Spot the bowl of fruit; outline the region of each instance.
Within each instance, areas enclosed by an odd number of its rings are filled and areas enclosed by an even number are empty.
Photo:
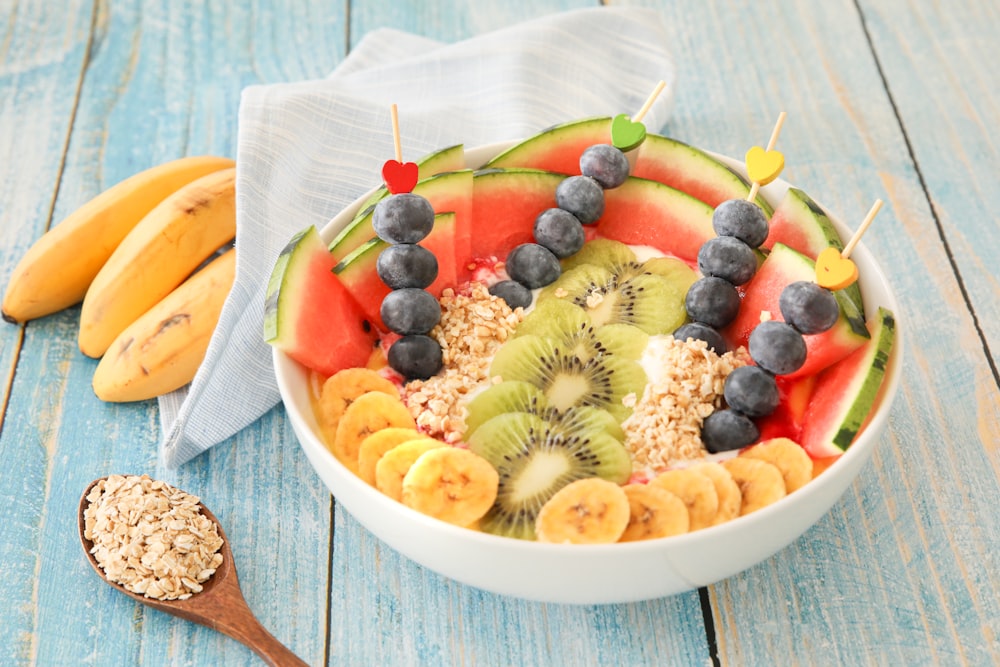
[[[895,299],[874,258],[844,225],[807,194],[772,175],[750,183],[745,165],[657,134],[615,133],[622,117],[567,122],[522,141],[476,148],[448,147],[414,163],[388,161],[382,185],[359,198],[321,230],[309,228],[294,236],[276,261],[265,305],[265,338],[271,343],[278,387],[295,434],[318,476],[353,517],[390,547],[446,577],[492,592],[552,603],[616,603],[656,598],[712,584],[757,564],[794,541],[831,509],[866,464],[883,433],[900,378],[901,337]]]

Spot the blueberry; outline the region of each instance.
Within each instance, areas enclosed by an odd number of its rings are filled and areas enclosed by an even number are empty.
[[[519,307],[526,308],[531,305],[533,297],[530,290],[520,283],[514,280],[503,280],[489,287],[489,294],[502,298],[510,308],[514,309]]]
[[[728,236],[717,236],[704,243],[699,250],[697,261],[699,270],[705,275],[722,278],[735,285],[742,285],[748,282],[755,274],[757,267],[757,260],[753,249],[744,242],[734,237]]]
[[[732,322],[738,314],[741,302],[740,297],[734,285],[721,278],[708,276],[700,278],[689,288],[685,300],[685,305],[690,318],[695,321],[720,329]]]
[[[793,372],[802,366],[806,359],[807,351],[805,342],[801,334],[790,325],[784,322],[770,320],[761,323],[751,332],[748,342],[748,352],[758,366],[776,375],[783,375]]]
[[[582,154],[579,162],[582,175],[593,178],[603,189],[610,189],[622,185],[628,177],[630,166],[627,158],[621,150],[609,144],[597,144],[587,148]]]
[[[714,210],[712,221],[713,227],[717,235],[734,237],[739,239],[752,248],[759,247],[767,238],[769,231],[769,226],[765,213],[754,203],[739,198],[722,202]]]
[[[533,289],[546,286],[558,279],[561,273],[561,267],[558,259],[551,251],[535,243],[524,243],[513,249],[506,258],[506,269],[509,276],[529,289]]]
[[[690,339],[706,341],[708,348],[714,350],[716,354],[723,355],[727,350],[727,345],[720,333],[713,328],[705,324],[698,322],[691,322],[683,325],[676,330],[673,334],[673,338],[683,341]]]
[[[400,193],[382,199],[376,206],[373,212],[372,223],[375,233],[383,240],[390,243],[417,243],[429,234],[433,226],[435,213],[432,206],[426,198],[413,193]]]
[[[798,281],[785,286],[779,298],[779,306],[784,320],[804,334],[815,334],[828,330],[839,319],[839,306],[833,293],[811,281]]]
[[[440,306],[436,298],[425,290],[417,288],[404,288],[391,291],[382,301],[380,312],[383,322],[391,331],[404,335],[426,333],[438,323],[441,313]]]
[[[729,407],[751,418],[761,417],[771,414],[777,406],[780,400],[777,384],[773,375],[759,367],[749,365],[734,369],[727,377],[724,384],[724,397]]]
[[[760,436],[759,429],[749,417],[731,409],[724,409],[715,412],[708,416],[703,423],[701,435],[703,443],[710,453],[715,453],[743,448],[755,442]]]
[[[565,179],[556,187],[556,202],[559,207],[568,211],[577,217],[582,224],[589,224],[597,221],[604,212],[604,191],[595,179],[586,176],[572,176]]]
[[[425,380],[436,374],[442,368],[442,349],[436,340],[425,335],[407,335],[397,340],[391,345],[387,356],[389,365],[408,380],[418,379]]]
[[[585,239],[585,235],[580,222],[572,213],[560,208],[549,208],[542,212],[535,220],[533,231],[534,237],[536,242],[550,251],[558,258],[566,258],[578,252],[583,246]]]
[[[428,286],[436,279],[438,272],[438,263],[434,254],[421,246],[413,244],[394,244],[386,247],[381,251],[377,259],[376,266],[377,273],[383,282],[394,290],[411,287],[416,288],[423,288]]]

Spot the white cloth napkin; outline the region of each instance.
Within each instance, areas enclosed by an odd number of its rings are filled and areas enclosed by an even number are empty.
[[[676,74],[661,16],[652,10],[602,7],[550,15],[449,45],[395,30],[381,29],[370,32],[326,80],[249,87],[242,94],[238,125],[236,279],[202,366],[191,386],[159,399],[163,437],[160,454],[165,466],[176,467],[251,424],[281,400],[273,376],[270,348],[262,339],[264,291],[274,260],[290,237],[310,224],[322,228],[336,213],[380,181],[381,164],[395,156],[389,106],[398,104],[403,161],[412,161],[437,148],[461,143],[468,147],[529,136],[553,124],[593,115],[635,114],[661,79],[668,84],[642,121],[653,132],[665,124]]]

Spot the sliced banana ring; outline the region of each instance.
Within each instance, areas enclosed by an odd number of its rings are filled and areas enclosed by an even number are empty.
[[[740,489],[727,469],[718,463],[706,461],[693,465],[690,469],[708,477],[714,484],[718,500],[718,511],[711,525],[717,525],[739,517],[742,501],[742,495]]]
[[[469,526],[477,522],[492,506],[497,496],[499,480],[498,472],[487,460],[466,449],[448,446],[430,450],[420,455],[409,469],[402,480],[401,499],[403,504],[425,514],[459,526]]]
[[[631,508],[629,522],[619,541],[624,542],[644,540],[682,534],[689,531],[690,517],[687,507],[679,497],[661,487],[648,484],[630,484],[623,487]]]
[[[536,519],[535,529],[538,541],[554,543],[593,544],[617,542],[627,527],[630,517],[629,501],[622,487],[610,481],[595,477],[577,480],[566,485],[552,496],[542,507]]]
[[[740,456],[723,461],[722,465],[727,469],[740,489],[742,498],[740,516],[747,515],[779,500],[786,495],[784,480],[779,469],[771,463],[757,459]]]
[[[782,437],[768,440],[743,450],[739,455],[765,461],[774,465],[780,470],[786,486],[786,493],[791,493],[808,483],[813,478],[813,462],[802,446],[790,439]]]
[[[375,485],[378,490],[394,500],[401,501],[403,480],[412,465],[421,455],[430,450],[447,446],[443,442],[421,436],[417,439],[404,442],[389,450],[379,459],[375,467]]]
[[[656,476],[650,483],[665,489],[680,498],[687,508],[690,516],[690,527],[692,531],[711,526],[717,515],[719,506],[718,495],[713,481],[708,477],[690,468],[669,470]]]

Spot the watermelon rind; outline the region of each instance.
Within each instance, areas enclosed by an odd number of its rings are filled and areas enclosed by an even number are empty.
[[[871,324],[871,338],[869,342],[844,359],[819,374],[803,422],[801,444],[813,458],[824,458],[839,455],[848,449],[866,422],[877,399],[889,363],[896,337],[896,322],[892,311],[880,306]]]
[[[599,143],[611,144],[611,117],[591,117],[559,124],[551,127],[514,145],[492,158],[485,164],[483,168],[529,168],[571,175],[580,174],[579,157],[587,147]]]

